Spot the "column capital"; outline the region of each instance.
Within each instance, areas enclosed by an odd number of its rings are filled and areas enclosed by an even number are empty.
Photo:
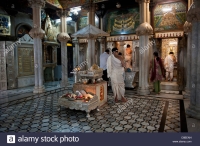
[[[66,41],[70,40],[70,38],[68,34],[66,33],[60,33],[58,36],[58,40],[61,42],[68,42]]]
[[[143,3],[150,3],[150,0],[134,0],[140,4]]]
[[[29,34],[32,38],[40,38],[40,39],[44,38],[45,34],[45,31],[40,28],[39,27],[35,25],[30,31]]]
[[[98,37],[97,39],[100,43],[104,43],[106,39],[105,37]]]
[[[187,21],[190,22],[195,22],[200,21],[200,11],[199,6],[200,8],[200,2],[198,1],[194,1],[194,2],[191,6],[187,14]]]
[[[192,31],[192,24],[186,21],[184,25],[184,32],[188,33]]]
[[[72,41],[74,44],[78,44],[79,42],[79,40],[77,39],[73,39]]]
[[[153,29],[151,25],[149,23],[145,22],[141,24],[140,24],[138,28],[136,29],[136,33],[138,36],[147,35],[153,34]]]
[[[41,7],[45,7],[45,2],[46,4],[45,0],[28,0],[28,3],[30,7],[40,6]]]
[[[57,10],[56,12],[57,16],[62,17],[67,17],[69,15],[70,11],[66,9],[60,9],[62,10]]]

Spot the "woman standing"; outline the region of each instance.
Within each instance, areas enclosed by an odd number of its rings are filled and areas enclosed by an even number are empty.
[[[162,80],[162,79],[165,75],[164,67],[162,61],[160,57],[158,57],[158,53],[156,52],[153,53],[154,57],[154,58],[151,62],[150,66],[151,78],[151,82],[155,83],[154,84],[154,87],[156,94],[159,94],[161,90],[160,87],[160,83]]]

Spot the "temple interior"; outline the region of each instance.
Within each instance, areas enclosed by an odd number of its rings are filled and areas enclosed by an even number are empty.
[[[200,48],[200,1],[196,0],[130,0],[126,1],[120,0],[8,0],[0,2],[0,132],[70,132],[96,133],[109,132],[114,133],[125,132],[129,133],[146,132],[154,133],[155,132],[172,133],[187,132],[200,132]],[[112,48],[117,48],[125,62],[124,77],[126,103],[120,102],[115,104],[111,81],[106,82],[101,79],[103,71],[100,67],[100,55],[109,49],[111,54]],[[158,95],[150,78],[150,64],[154,57],[153,52],[157,52],[164,65],[169,54],[173,53],[175,59],[170,77],[163,78],[160,84],[161,91]]]

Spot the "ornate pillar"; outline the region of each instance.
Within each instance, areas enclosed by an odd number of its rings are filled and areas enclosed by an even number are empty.
[[[139,71],[139,47],[135,47],[135,56],[134,54],[135,66],[133,67],[133,71]]]
[[[96,63],[95,54],[95,39],[97,38],[92,37],[94,38],[88,38],[88,46],[86,56],[87,56],[86,58],[88,62],[88,67],[90,67],[94,64]],[[90,2],[86,7],[87,10],[88,8],[88,24],[90,24],[94,26],[95,26],[95,3],[94,5],[93,0],[90,0]]]
[[[192,23],[192,30],[191,34],[192,38],[190,49],[192,49],[191,54],[191,81],[189,86],[190,90],[190,103],[189,107],[186,111],[186,114],[194,118],[199,119],[200,119],[200,75],[200,52],[200,41],[199,43],[200,37],[200,8],[199,10],[200,5],[200,1],[196,0],[194,0],[194,2],[190,8],[187,14],[187,21],[190,23]]]
[[[57,15],[60,17],[61,21],[61,32],[58,36],[58,39],[61,43],[61,54],[62,70],[62,80],[61,85],[62,87],[66,87],[68,84],[68,63],[67,52],[67,48],[66,44],[70,38],[68,34],[67,33],[67,27],[66,18],[68,15],[68,11],[64,9],[57,11]]]
[[[140,25],[136,30],[136,34],[141,37],[139,37],[139,48],[140,46],[139,53],[139,83],[138,94],[141,95],[146,95],[150,94],[148,79],[149,71],[149,35],[153,34],[153,30],[151,26],[148,22],[149,22],[149,18],[148,18],[147,14],[149,10],[149,0],[136,0],[136,2],[139,2],[140,6]]]
[[[33,38],[34,42],[34,55],[35,73],[35,86],[33,92],[34,93],[43,93],[45,90],[45,88],[43,84],[43,68],[42,51],[42,40],[40,40],[44,37],[45,33],[41,28],[41,8],[45,6],[45,1],[43,0],[27,0],[29,1],[29,5],[32,7],[33,13],[33,24],[34,26],[29,33],[32,38]]]
[[[6,52],[5,41],[1,41],[0,44],[0,96],[2,92],[2,90],[7,90],[7,81],[6,66]],[[1,98],[3,96],[2,94]]]
[[[192,29],[192,27],[191,23],[190,23],[186,21],[184,25],[184,32],[186,33],[187,37],[187,61],[186,76],[187,80],[186,83],[185,94],[183,96],[186,98],[190,98],[190,94],[191,78],[191,49],[192,43],[191,45],[192,39],[192,35],[191,37],[192,33],[191,35],[192,31],[191,33]]]

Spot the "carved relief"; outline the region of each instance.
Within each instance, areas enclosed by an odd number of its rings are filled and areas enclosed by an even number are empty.
[[[140,24],[140,25],[136,30],[136,34],[139,36],[144,35],[148,35],[153,34],[153,29],[151,25],[148,23],[147,22]]]

